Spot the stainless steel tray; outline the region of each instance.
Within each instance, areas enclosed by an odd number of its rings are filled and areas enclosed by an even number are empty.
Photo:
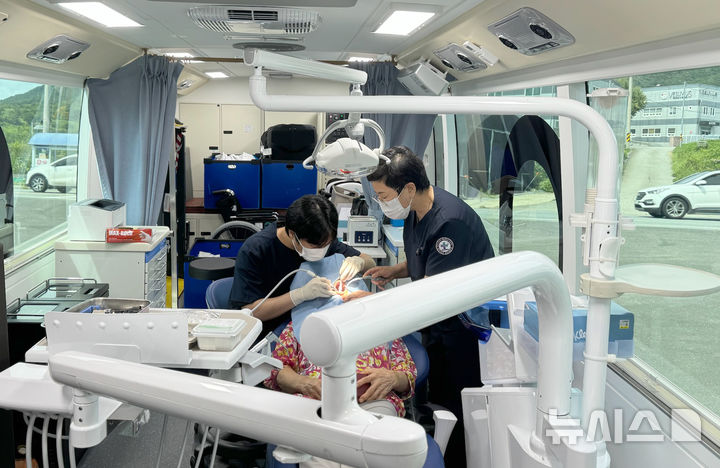
[[[66,310],[66,312],[95,313],[147,313],[151,302],[146,300],[132,299],[109,298],[101,297],[86,300]]]

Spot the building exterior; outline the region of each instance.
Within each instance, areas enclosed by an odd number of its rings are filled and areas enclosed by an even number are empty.
[[[720,87],[702,84],[682,84],[674,85],[650,87],[642,89],[647,99],[645,108],[637,113],[631,120],[631,128],[632,142],[674,142],[680,139],[672,137],[682,137],[682,141],[687,142],[709,139],[720,139]]]

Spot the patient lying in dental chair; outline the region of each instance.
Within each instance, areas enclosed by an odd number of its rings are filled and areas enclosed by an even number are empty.
[[[367,410],[395,416],[403,417],[405,413],[403,401],[413,395],[417,371],[415,365],[407,348],[400,338],[357,355],[357,373],[358,403]],[[367,290],[350,288],[338,296],[312,304],[312,311],[307,305],[292,312],[292,320],[281,334],[272,355],[283,362],[283,368],[273,372],[265,382],[266,387],[315,399],[321,399],[321,368],[310,362],[303,352],[297,337],[299,333],[295,328],[299,328],[308,314],[321,309],[370,294]],[[300,267],[313,270],[316,274],[334,278],[335,268],[339,269],[341,260],[328,257],[319,262],[305,263]],[[298,274],[295,281],[303,281],[302,275]],[[311,277],[306,275],[305,282]]]

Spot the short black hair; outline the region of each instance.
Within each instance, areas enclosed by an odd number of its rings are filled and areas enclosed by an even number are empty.
[[[294,231],[299,238],[315,245],[322,245],[337,237],[338,215],[337,211],[334,205],[324,197],[319,195],[304,195],[292,203],[287,211],[285,229]]]
[[[383,151],[383,155],[387,156],[390,160],[389,164],[382,160],[375,171],[366,177],[370,182],[377,181],[381,182],[399,193],[407,183],[413,182],[418,191],[424,191],[428,189],[430,185],[423,162],[420,158],[416,155],[407,146],[394,146]]]

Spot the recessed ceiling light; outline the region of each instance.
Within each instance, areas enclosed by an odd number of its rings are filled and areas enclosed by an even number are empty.
[[[136,22],[105,5],[99,2],[76,2],[72,3],[59,3],[59,6],[72,11],[80,15],[102,24],[107,27],[138,27],[143,26]]]
[[[208,77],[217,79],[218,78],[228,78],[229,76],[223,72],[219,71],[216,71],[212,72],[205,72],[205,73]]]
[[[392,13],[374,32],[379,34],[400,35],[406,36],[426,23],[431,18],[436,14],[432,12],[408,11],[398,10]]]
[[[374,58],[368,57],[352,56],[348,58],[348,62],[371,62],[375,60]]]

